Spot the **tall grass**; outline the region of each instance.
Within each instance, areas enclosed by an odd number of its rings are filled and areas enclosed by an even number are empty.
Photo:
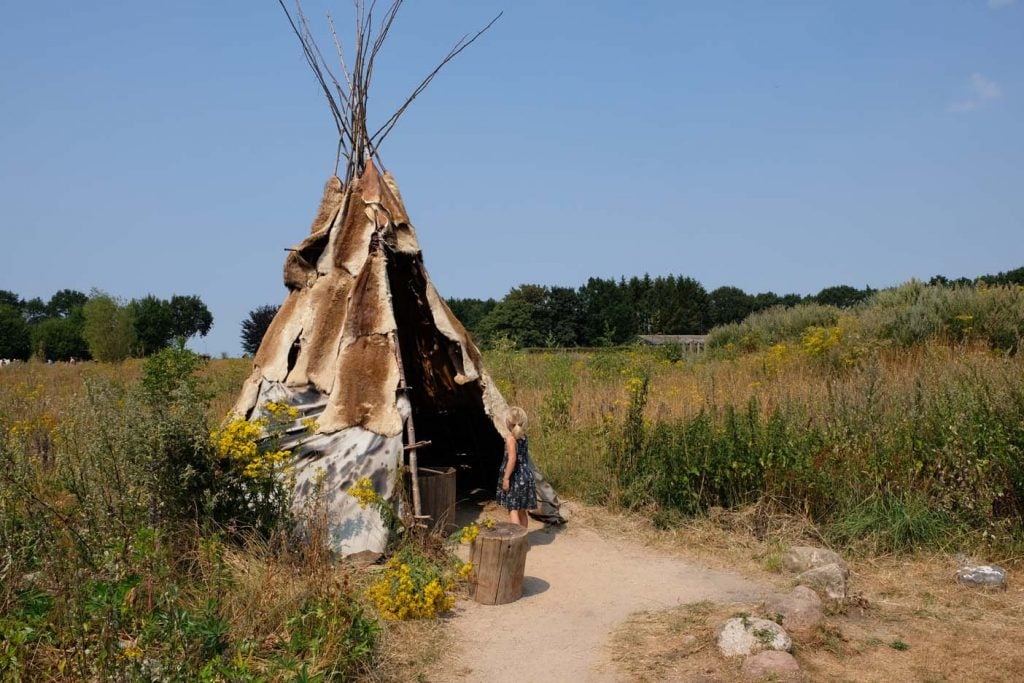
[[[809,515],[836,541],[882,552],[963,543],[1017,543],[1024,504],[1024,365],[1021,358],[990,351],[987,347],[930,342],[907,348],[877,347],[852,359],[831,357],[817,345],[801,342],[723,357],[709,356],[672,364],[653,353],[495,355],[492,368],[519,403],[540,419],[534,428],[535,458],[562,493],[603,504],[697,514],[714,506],[733,507],[768,499],[784,509]],[[573,400],[565,401],[565,367],[572,369]],[[557,422],[546,417],[556,405],[561,413]]]
[[[196,357],[173,350],[146,365],[6,366],[0,373],[0,680],[192,680],[343,679],[368,670],[380,627],[360,606],[345,568],[321,554],[294,550],[279,537],[259,537],[245,532],[247,514],[218,489],[215,463],[209,458],[211,387],[220,391],[219,404],[238,389],[210,377],[236,377],[233,363],[200,370]]]

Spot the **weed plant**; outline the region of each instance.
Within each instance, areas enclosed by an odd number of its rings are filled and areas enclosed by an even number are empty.
[[[253,491],[262,496],[271,485],[261,469],[229,468],[210,440],[210,377],[219,376],[192,353],[175,348],[148,359],[145,364],[6,367],[0,375],[0,680],[211,680],[347,679],[367,670],[381,629],[360,603],[344,569],[310,543],[294,550],[281,532],[284,506],[251,506]],[[237,375],[237,367],[221,363],[223,375]]]

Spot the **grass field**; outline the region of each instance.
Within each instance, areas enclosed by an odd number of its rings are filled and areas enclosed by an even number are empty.
[[[1024,363],[1011,336],[946,329],[905,343],[869,329],[862,319],[800,312],[808,324],[776,319],[729,332],[707,355],[685,356],[670,348],[598,352],[491,350],[486,364],[509,401],[528,410],[533,456],[563,497],[639,515],[663,530],[720,517],[722,509],[744,512],[758,541],[769,545],[781,519],[799,519],[809,534],[859,557],[966,552],[1014,566],[1020,555],[1024,501]],[[401,642],[438,642],[436,628],[379,622],[360,592],[364,579],[315,550],[245,533],[242,516],[222,516],[232,491],[210,495],[209,431],[222,421],[250,367],[246,360],[211,360],[193,376],[173,356],[161,363],[22,365],[0,369],[0,673],[6,679],[87,679],[124,676],[241,680],[359,676],[395,677],[421,654],[402,654]],[[955,308],[951,325],[965,323]]]

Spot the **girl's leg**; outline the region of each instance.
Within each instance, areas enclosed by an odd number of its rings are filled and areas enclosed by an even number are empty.
[[[519,510],[511,509],[509,512],[509,518],[511,523],[516,524],[520,524],[519,515]]]
[[[527,510],[523,509],[518,511],[518,523],[525,528],[529,528],[528,527],[529,520]]]

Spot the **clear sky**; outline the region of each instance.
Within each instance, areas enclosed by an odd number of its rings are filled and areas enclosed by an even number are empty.
[[[974,275],[1024,266],[1024,0],[737,1],[717,0],[408,0],[377,68],[369,122],[383,120],[458,36],[505,12],[493,29],[452,63],[408,112],[381,150],[385,165],[395,174],[420,237],[430,274],[445,297],[498,297],[523,282],[579,286],[590,276],[685,274],[712,288],[728,283],[753,291],[812,293],[831,284],[884,287],[914,277]],[[59,288],[102,289],[120,297],[198,293],[215,314],[215,329],[195,347],[210,354],[239,353],[239,323],[254,306],[283,301],[283,250],[304,238],[335,156],[334,124],[276,1],[0,0],[0,288],[46,299]],[[351,14],[348,0],[331,2],[344,38]],[[306,0],[307,15],[322,27],[324,2]]]

